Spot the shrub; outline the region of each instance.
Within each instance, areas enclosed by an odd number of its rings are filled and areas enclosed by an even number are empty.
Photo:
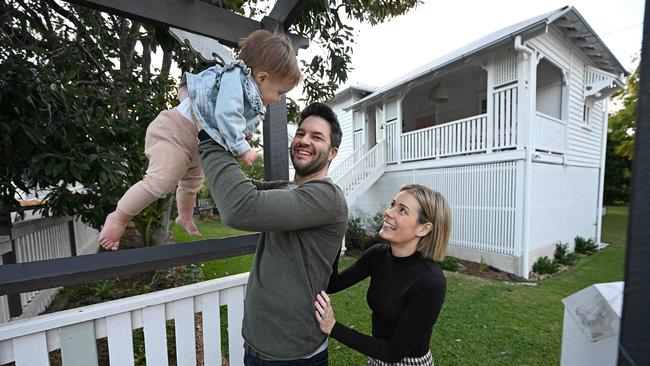
[[[383,210],[381,210],[370,218],[361,211],[357,211],[354,216],[349,218],[345,239],[347,248],[357,249],[362,251],[381,241],[378,233],[383,225]]]
[[[591,238],[589,239],[585,239],[579,236],[576,236],[575,241],[575,252],[577,253],[589,255],[592,254],[597,251],[598,247]]]
[[[558,272],[559,268],[559,263],[552,260],[547,256],[545,256],[538,259],[533,266],[533,271],[539,274],[550,274]]]
[[[485,262],[485,258],[481,256],[480,262],[479,265],[479,271],[484,272],[486,272],[488,270],[488,266],[486,260]]]
[[[577,260],[577,256],[573,253],[569,252],[568,246],[569,247],[568,243],[563,244],[559,242],[556,246],[556,250],[554,256],[555,261],[560,264],[569,266],[574,264]]]
[[[367,234],[362,224],[362,218],[358,216],[349,218],[345,236],[346,247],[349,249],[362,249],[363,243]]]
[[[459,262],[457,258],[449,256],[446,256],[441,263],[443,269],[446,270],[456,272],[459,270]]]

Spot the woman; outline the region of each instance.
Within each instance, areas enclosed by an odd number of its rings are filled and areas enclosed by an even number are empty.
[[[339,275],[336,262],[327,292],[335,293],[351,286],[370,276],[371,280],[367,295],[367,301],[372,311],[372,336],[367,336],[336,322],[329,298],[325,292],[318,295],[315,303],[316,315],[322,331],[342,343],[368,356],[368,365],[433,365],[433,359],[428,346],[432,331],[444,301],[446,286],[446,280],[439,262],[444,258],[451,229],[451,215],[449,207],[443,195],[425,186],[413,184],[402,186],[384,215],[384,223],[379,235],[390,244],[379,244],[370,248],[352,265]]]

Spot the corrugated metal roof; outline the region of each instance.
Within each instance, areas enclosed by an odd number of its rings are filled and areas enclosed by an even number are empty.
[[[411,71],[392,82],[378,89],[373,93],[360,100],[345,109],[347,110],[377,99],[387,93],[392,91],[405,84],[415,80],[432,72],[452,63],[465,58],[485,49],[496,46],[513,39],[517,36],[553,22],[569,13],[575,14],[576,22],[581,25],[584,30],[591,33],[596,41],[595,43],[600,51],[605,52],[615,68],[620,69],[619,72],[626,73],[624,68],[577,11],[574,7],[566,6],[529,19],[512,25],[487,35],[450,53]]]

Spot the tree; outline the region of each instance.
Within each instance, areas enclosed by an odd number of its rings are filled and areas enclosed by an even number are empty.
[[[143,151],[145,129],[159,112],[174,105],[178,81],[169,75],[173,60],[184,71],[198,71],[208,66],[169,36],[165,30],[56,0],[10,0],[0,4],[0,103],[0,148],[3,158],[0,164],[0,199],[11,207],[19,205],[15,197],[19,190],[48,190],[45,215],[79,215],[83,221],[98,228],[124,192],[142,177],[147,164]],[[354,39],[352,27],[345,25],[340,16],[376,24],[417,6],[418,0],[394,0],[377,2],[368,0],[340,1],[312,0],[300,19],[291,29],[315,40],[326,52],[303,64],[304,86],[307,101],[322,100],[332,96],[338,85],[346,81]],[[166,242],[167,223],[172,200],[168,197],[151,206],[135,219],[140,232],[152,242]],[[269,2],[236,0],[210,1],[230,10],[256,16],[268,12]],[[160,69],[152,68],[152,54],[160,48],[164,52]],[[83,193],[73,193],[69,188],[76,185],[84,186]],[[297,105],[290,100],[291,113],[297,114]]]
[[[14,197],[18,189],[25,191],[37,189],[49,190],[44,215],[78,215],[86,222],[98,228],[127,188],[141,178],[147,163],[143,153],[144,135],[147,125],[162,110],[170,107],[175,99],[176,81],[169,78],[172,57],[183,59],[185,69],[199,68],[200,64],[192,54],[184,50],[163,30],[143,26],[137,22],[52,0],[40,1],[4,1],[0,9],[0,93],[0,133],[2,156],[0,192],[3,201],[14,207],[18,204]],[[153,229],[161,224],[161,213],[170,210],[166,207],[148,209],[135,222]],[[160,45],[164,51],[161,69],[151,71],[151,54]],[[72,194],[69,188],[79,184],[85,188],[83,194]],[[138,41],[145,52],[135,52]]]
[[[638,97],[638,90],[640,71],[640,65],[638,65],[633,73],[627,77],[625,88],[614,94],[613,98],[621,102],[624,107],[609,116],[609,131],[612,141],[615,146],[614,151],[617,154],[630,160],[633,158],[633,150],[635,138],[635,126]]]
[[[609,126],[606,155],[604,197],[604,204],[623,204],[628,203],[631,166],[636,129],[635,125],[638,96],[638,89],[640,66],[637,66],[634,72],[627,77],[625,87],[613,95],[613,99],[621,103],[622,108],[610,115],[608,122]]]
[[[414,9],[422,1],[418,0],[313,0],[297,23],[290,29],[305,35],[319,46],[322,52],[314,56],[310,60],[302,62],[304,99],[308,102],[325,100],[332,97],[339,86],[346,81],[351,62],[352,48],[354,41],[354,28],[346,23],[342,18],[343,14],[348,20],[352,19],[362,22],[369,22],[372,26],[381,23]]]
[[[631,166],[631,161],[615,153],[616,145],[612,140],[610,136],[608,136],[606,152],[605,179],[603,198],[604,205],[618,205],[627,204],[629,200],[629,190]]]

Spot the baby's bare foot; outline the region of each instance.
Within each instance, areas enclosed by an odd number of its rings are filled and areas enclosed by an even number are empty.
[[[176,224],[180,225],[181,226],[186,230],[189,235],[194,236],[201,236],[201,235],[192,218],[187,219],[179,216],[175,219]]]
[[[128,223],[132,219],[128,216],[116,211],[108,215],[99,236],[99,244],[104,248],[108,250],[117,250],[119,246],[119,240],[122,236]]]

